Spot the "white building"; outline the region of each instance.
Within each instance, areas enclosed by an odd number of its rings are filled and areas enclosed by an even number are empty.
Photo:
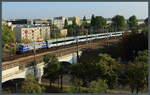
[[[65,20],[69,21],[68,22],[68,25],[73,24],[73,21],[74,19],[77,24],[80,24],[80,18],[76,16],[70,17],[66,17],[60,16],[62,17],[54,17],[52,20],[52,24],[56,25],[59,29],[63,29],[65,24]]]
[[[67,18],[60,16],[62,17],[57,17],[53,18],[53,22],[51,22],[59,28],[59,29],[63,29],[64,28],[65,20]]]

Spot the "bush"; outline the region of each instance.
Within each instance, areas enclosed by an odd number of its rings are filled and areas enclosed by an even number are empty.
[[[97,79],[99,80],[90,82],[88,88],[89,88],[89,92],[92,93],[107,93],[108,86],[106,82],[106,80]]]

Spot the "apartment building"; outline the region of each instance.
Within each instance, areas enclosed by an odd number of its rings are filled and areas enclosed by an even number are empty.
[[[73,17],[69,17],[65,18],[68,20],[68,25],[72,24],[74,20],[75,22],[77,22],[75,23],[79,25],[80,23],[80,18],[76,16]]]
[[[68,22],[68,25],[73,24],[74,19],[76,23],[79,24],[80,22],[80,18],[76,16],[72,17],[65,17],[61,16],[59,17],[54,17],[52,21],[52,24],[56,25],[59,29],[63,29],[65,24],[65,20],[69,21]]]
[[[67,18],[60,16],[62,17],[54,17],[52,23],[58,27],[59,29],[63,29],[64,28],[65,20]]]
[[[22,25],[24,26],[19,25],[21,26],[17,26],[13,28],[13,31],[15,31],[15,34],[17,38],[17,42],[23,42],[25,40],[32,41],[30,42],[35,41],[42,41],[46,39],[49,39],[50,37],[50,27],[46,26],[28,26]]]

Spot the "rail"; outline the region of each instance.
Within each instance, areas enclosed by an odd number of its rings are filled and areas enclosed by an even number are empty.
[[[12,68],[16,66],[20,66],[21,69],[21,66],[27,66],[31,64],[32,64],[32,63],[34,59],[34,55],[30,55],[32,56],[23,57],[25,58],[20,58],[15,60],[4,62],[2,62],[2,71],[7,69]],[[53,51],[46,52],[42,53],[36,55],[36,59],[39,59],[36,61],[42,61],[44,55],[47,54],[56,54],[58,57],[61,56],[65,55],[69,53],[75,52],[76,49],[77,51],[77,47],[75,46],[71,47],[66,48]],[[90,46],[93,47],[99,47],[101,42],[101,46],[103,42],[104,43],[102,40],[100,42],[92,43],[93,45]],[[79,47],[78,45],[79,51],[84,49],[87,48],[86,45],[79,45]],[[111,42],[111,39],[110,40]]]

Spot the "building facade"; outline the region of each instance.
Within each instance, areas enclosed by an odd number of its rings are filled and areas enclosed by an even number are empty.
[[[27,41],[31,42],[36,41],[42,41],[48,39],[50,39],[50,27],[46,26],[44,27],[43,25],[42,27],[40,26],[34,27],[36,26],[15,26],[17,27],[13,28],[13,30],[15,33],[17,40],[17,42],[23,42]]]
[[[68,20],[68,25],[72,24],[74,20],[75,22],[77,22],[75,23],[79,25],[80,23],[80,18],[76,16],[73,17],[69,17],[65,18]]]
[[[68,25],[74,24],[73,23],[74,20],[79,26],[80,22],[80,18],[76,16],[72,17],[66,17],[60,16],[62,17],[54,17],[52,21],[52,24],[56,25],[58,28],[59,29],[63,29],[65,24],[65,20],[69,21],[68,22]]]
[[[64,28],[65,20],[67,18],[60,16],[62,17],[55,17],[53,18],[53,22],[51,22],[59,28],[59,29],[63,29]]]

